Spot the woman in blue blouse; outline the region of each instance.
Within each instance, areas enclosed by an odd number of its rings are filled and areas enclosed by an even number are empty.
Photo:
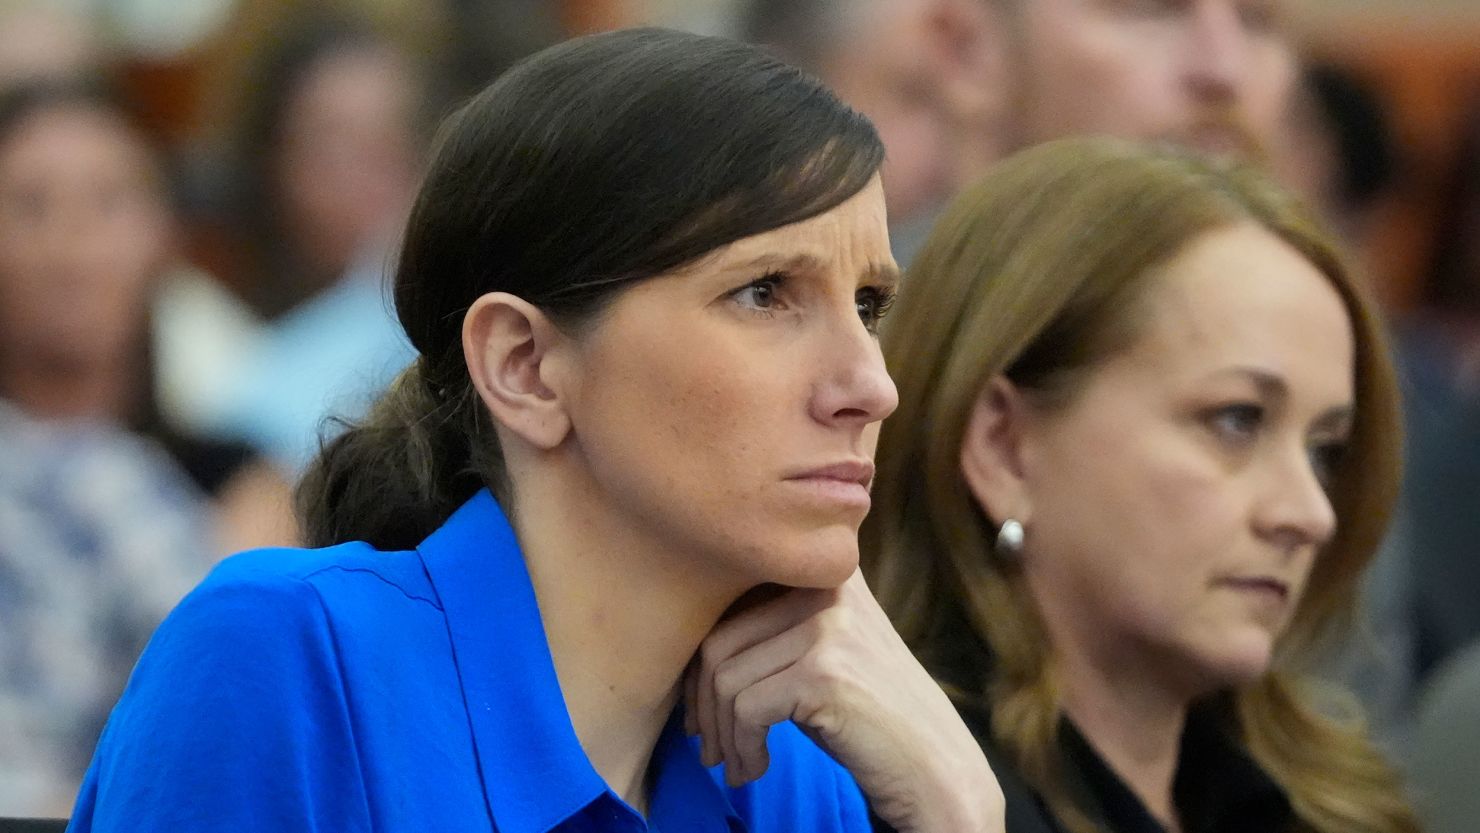
[[[900,831],[1000,830],[1001,792],[964,724],[895,634],[857,575],[857,529],[867,509],[877,425],[897,404],[874,334],[896,285],[878,171],[883,152],[873,128],[813,80],[742,44],[657,30],[634,30],[569,41],[518,65],[448,122],[408,227],[394,286],[397,314],[419,356],[364,421],[327,445],[299,491],[313,550],[262,550],[229,559],[183,602],[155,635],[101,739],[71,822],[75,831],[211,830],[458,831],[866,831],[870,812]]]

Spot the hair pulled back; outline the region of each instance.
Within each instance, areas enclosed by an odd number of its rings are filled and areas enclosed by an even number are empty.
[[[624,287],[683,265],[727,243],[815,216],[843,202],[868,184],[882,162],[883,148],[870,122],[842,104],[821,83],[751,45],[659,29],[632,29],[573,39],[543,51],[516,65],[450,117],[441,129],[431,165],[410,217],[394,282],[396,314],[419,355],[361,422],[326,444],[298,489],[298,508],[311,546],[361,539],[383,550],[412,548],[485,484],[506,501],[510,487],[489,416],[472,389],[461,346],[462,319],[474,300],[491,291],[509,292],[542,309],[561,327],[580,328]]]

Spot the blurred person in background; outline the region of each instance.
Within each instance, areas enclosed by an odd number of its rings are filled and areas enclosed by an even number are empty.
[[[407,211],[420,174],[423,138],[420,124],[423,80],[409,57],[366,24],[346,19],[291,18],[259,55],[241,111],[231,175],[239,220],[250,235],[251,280],[245,291],[251,307],[268,320],[277,319],[338,284],[368,254],[383,262]]]
[[[1405,506],[1411,537],[1418,632],[1414,643],[1420,676],[1431,673],[1442,661],[1480,637],[1480,496],[1480,341],[1480,99],[1478,95],[1466,123],[1455,172],[1443,203],[1431,270],[1421,306],[1406,320],[1401,341],[1403,364],[1414,399],[1410,411],[1412,434]]]
[[[907,230],[928,221],[941,204],[1002,150],[992,141],[1003,132],[981,122],[989,113],[1002,110],[982,97],[1003,92],[980,82],[993,55],[985,51],[988,8],[979,0],[749,0],[739,9],[739,33],[743,39],[768,46],[784,59],[815,74],[877,126],[888,153],[882,175],[892,228]]]
[[[1480,639],[1444,662],[1425,685],[1417,711],[1412,757],[1409,767],[1416,802],[1427,833],[1473,833],[1480,828],[1480,792],[1474,788],[1480,781],[1480,757],[1475,754],[1480,745]]]
[[[38,421],[107,421],[149,437],[165,449],[216,509],[216,535],[204,545],[222,554],[245,547],[294,541],[287,484],[244,445],[202,439],[173,425],[157,406],[151,357],[150,306],[154,291],[175,260],[176,226],[161,157],[118,99],[90,82],[36,82],[22,84],[0,95],[0,397]]]
[[[1432,261],[1418,317],[1423,322],[1424,338],[1412,340],[1415,381],[1419,395],[1437,402],[1457,400],[1472,406],[1480,405],[1480,92],[1476,93],[1464,122],[1454,169],[1441,203]]]
[[[71,804],[91,747],[144,642],[167,611],[223,550],[288,537],[252,535],[259,523],[246,514],[253,478],[231,477],[241,459],[232,452],[220,457],[166,427],[150,406],[146,298],[167,258],[171,226],[158,157],[116,100],[81,81],[105,71],[110,57],[89,21],[48,3],[7,3],[0,10],[0,449],[0,701],[0,816],[62,815]],[[193,474],[220,487],[213,502],[206,482],[194,481],[171,451],[184,453],[199,464],[215,458],[221,468],[197,467]],[[268,477],[278,487],[270,516],[285,521],[282,481]]]
[[[900,407],[880,433],[877,503],[861,537],[865,572],[906,639],[953,690],[1003,780],[1010,831],[1291,831],[1416,833],[1396,777],[1361,727],[1325,717],[1309,691],[1312,649],[1350,617],[1362,574],[1383,534],[1401,468],[1398,390],[1376,308],[1312,213],[1249,167],[1110,139],[1072,139],[1038,146],[1006,161],[953,202],[913,266],[882,338],[887,362],[900,387]]]
[[[252,475],[246,451],[193,440],[167,427],[152,407],[148,353],[148,301],[152,286],[170,262],[173,221],[158,157],[117,101],[90,85],[42,80],[18,82],[0,94],[0,449],[0,714],[0,815],[46,815],[66,812],[109,708],[153,627],[222,552],[237,547],[292,539],[291,534],[264,534],[263,520],[270,515],[290,529],[285,483]]]
[[[106,51],[94,27],[78,14],[45,2],[22,2],[9,0],[0,3],[0,87],[27,80],[54,78],[75,78],[94,73],[107,63]]]
[[[293,18],[270,40],[247,79],[236,144],[219,178],[227,191],[229,225],[241,234],[243,272],[230,282],[241,289],[236,297],[216,283],[197,282],[172,289],[161,325],[167,387],[176,394],[170,404],[193,424],[217,436],[245,441],[294,473],[315,453],[327,417],[357,415],[413,355],[389,313],[383,280],[422,165],[424,79],[410,58],[366,25],[343,19]]]
[[[1351,246],[1360,246],[1369,238],[1384,198],[1390,195],[1401,168],[1390,119],[1379,96],[1363,79],[1338,64],[1319,62],[1305,64],[1279,138],[1269,146],[1271,167],[1278,177],[1320,211]]]
[[[1277,138],[1296,79],[1295,54],[1283,28],[1283,0],[987,0],[997,9],[998,35],[1004,39],[1006,76],[990,80],[1011,90],[1008,146],[1019,147],[1071,135],[1108,135],[1143,141],[1165,141],[1220,155],[1260,158]]]
[[[759,1],[742,5],[741,28],[750,38],[774,44],[787,56],[810,67],[879,123],[891,158],[886,165],[886,184],[892,168],[900,196],[890,193],[896,257],[905,263],[920,245],[944,199],[1004,153],[1047,140],[1075,135],[1107,135],[1142,141],[1171,142],[1214,154],[1261,159],[1279,138],[1296,80],[1296,57],[1282,24],[1284,0],[981,0],[964,11],[954,4],[914,0],[868,0],[787,4]],[[964,71],[976,88],[974,96],[953,92]],[[986,134],[970,140],[953,135],[958,126]],[[871,10],[868,14],[848,14],[855,5]]]
[[[1378,607],[1370,617],[1372,631],[1403,673],[1374,678],[1385,686],[1374,691],[1404,694],[1393,733],[1411,781],[1413,798],[1427,829],[1435,833],[1468,833],[1480,828],[1476,743],[1480,738],[1480,514],[1480,242],[1480,98],[1476,96],[1439,209],[1437,234],[1428,276],[1418,307],[1402,317],[1398,345],[1407,397],[1408,443],[1399,534],[1390,544],[1387,581],[1369,583],[1369,595],[1397,611],[1395,616]]]
[[[154,627],[213,563],[208,509],[199,491],[157,445],[106,420],[42,420],[0,399],[0,583],[0,816],[63,816],[68,811],[106,717]]]

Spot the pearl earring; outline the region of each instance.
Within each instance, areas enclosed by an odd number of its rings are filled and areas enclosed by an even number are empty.
[[[1024,540],[1024,529],[1021,523],[1015,519],[1008,518],[1000,526],[995,543],[995,551],[999,557],[1009,561],[1019,561],[1022,555]]]

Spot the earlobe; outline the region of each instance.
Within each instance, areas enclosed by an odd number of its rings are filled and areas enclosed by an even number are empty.
[[[462,337],[464,355],[473,386],[497,423],[538,449],[549,450],[559,445],[570,431],[571,423],[558,387],[549,383],[562,335],[545,314],[535,306],[509,293],[495,292],[478,297],[464,317]]]
[[[960,452],[961,472],[968,487],[986,515],[998,526],[1010,517],[1025,525],[1028,521],[1032,509],[1023,466],[1021,445],[1026,408],[1021,392],[1005,377],[998,376],[989,381],[977,397],[968,420]]]

